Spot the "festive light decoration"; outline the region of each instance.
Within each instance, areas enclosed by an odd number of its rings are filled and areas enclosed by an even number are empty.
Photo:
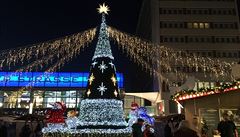
[[[106,86],[103,85],[103,81],[100,86],[98,87],[100,88],[97,88],[100,93],[101,91],[101,97],[103,94],[103,92],[106,92],[104,91],[108,89],[104,87]]]
[[[178,68],[184,68],[188,67],[195,72],[203,73],[204,75],[208,74],[213,77],[214,76],[217,78],[221,76],[231,76],[231,67],[234,62],[228,62],[216,59],[216,58],[203,57],[188,53],[189,52],[169,48],[161,45],[148,42],[143,40],[139,38],[120,31],[112,27],[108,27],[109,36],[114,40],[122,51],[126,52],[129,57],[133,59],[137,63],[150,72],[150,74],[153,74],[161,78],[161,79],[168,78],[167,73],[175,73],[177,77],[181,80],[185,79],[189,75]]]
[[[66,124],[69,129],[74,128],[76,128],[78,126],[79,120],[76,116],[78,112],[73,110],[69,111],[67,115],[67,119],[65,121]]]
[[[56,60],[58,60],[61,58],[67,58],[64,56],[68,55],[67,59],[68,58],[72,58],[80,53],[80,49],[84,48],[92,41],[95,36],[96,32],[96,28],[92,28],[83,32],[64,37],[64,38],[59,39],[29,46],[12,49],[6,50],[1,51],[0,54],[1,57],[0,62],[0,67],[3,69],[9,69],[17,71],[24,71],[41,70],[46,68],[50,65]],[[60,62],[57,66],[59,67],[65,63]],[[66,59],[61,60],[66,62]]]
[[[92,73],[89,79],[89,84],[91,85],[93,81],[95,78],[93,74]]]
[[[78,130],[74,129],[60,128],[51,129],[51,130],[44,128],[42,131],[44,135],[43,136],[43,137],[56,136],[73,137],[77,136],[90,137],[97,137],[101,136],[108,137],[131,137],[131,134],[128,134],[131,132],[131,128],[129,126],[126,131],[126,129],[76,129]]]
[[[238,81],[232,83],[231,84],[227,83],[220,86],[214,87],[216,88],[202,88],[198,91],[193,90],[183,91],[178,92],[172,96],[172,99],[176,101],[181,101],[189,99],[197,98],[210,95],[223,93],[236,90],[240,89],[240,82]]]
[[[109,64],[111,65],[111,69],[112,68],[116,66],[112,63],[112,60]]]
[[[94,61],[92,64],[94,68],[95,66],[98,62]]]
[[[88,126],[90,125],[95,126],[99,125],[112,126],[126,126],[128,125],[126,121],[124,119],[123,109],[122,105],[123,105],[121,100],[109,99],[84,99],[86,100],[82,100],[80,106],[80,115],[79,117],[80,121],[79,125],[82,126]]]
[[[114,56],[113,58],[110,46],[109,38],[107,34],[107,26],[105,20],[105,14],[102,14],[102,21],[100,30],[97,44],[96,49],[94,55],[92,59],[93,60],[97,58],[104,57],[109,57],[110,59],[114,59]]]
[[[47,111],[46,113],[47,123],[50,123],[50,125],[54,125],[55,124],[59,125],[60,122],[61,123],[65,123],[65,121],[63,115],[66,110],[66,108],[65,104],[64,104],[61,102],[56,102],[50,105],[54,106],[53,107],[52,109]],[[63,124],[60,124],[61,125]]]
[[[112,62],[114,58],[113,58],[110,46],[110,44],[107,32],[107,27],[105,21],[105,15],[108,10],[107,6],[103,5],[103,6],[99,8],[99,12],[102,13],[102,21],[99,34],[98,40],[94,54],[92,59],[93,61],[91,69],[90,68],[91,73],[95,78],[93,83],[88,82],[87,91],[83,99],[80,104],[80,110],[78,131],[84,131],[84,135],[88,133],[93,137],[96,133],[101,135],[98,136],[123,136],[121,135],[130,136],[131,134],[131,128],[129,128],[127,123],[124,118],[123,103],[120,99],[118,92],[118,85],[116,82],[116,73],[114,65]],[[94,66],[98,63],[98,67]],[[91,91],[89,95],[89,91]]]
[[[114,75],[111,77],[112,83],[113,81],[114,86],[116,86],[117,81]]]
[[[202,57],[189,53],[185,51],[175,50],[161,45],[148,42],[139,38],[120,31],[112,27],[107,27],[105,18],[105,14],[108,14],[109,7],[104,4],[97,9],[102,15],[102,21],[99,33],[98,41],[94,55],[92,59],[94,61],[92,64],[93,70],[98,63],[102,62],[99,67],[102,73],[105,71],[109,72],[109,79],[98,79],[101,84],[98,88],[91,83],[97,79],[89,77],[89,83],[85,98],[81,103],[81,109],[85,111],[80,112],[80,125],[89,127],[93,126],[115,126],[120,129],[99,129],[91,128],[72,130],[74,129],[68,129],[77,125],[73,125],[70,123],[79,123],[73,119],[69,119],[68,123],[68,128],[64,126],[62,117],[53,117],[52,114],[60,115],[60,112],[55,114],[55,110],[48,114],[50,117],[48,122],[48,127],[43,129],[43,133],[52,133],[59,132],[63,134],[90,134],[88,135],[108,134],[112,136],[119,135],[124,135],[128,136],[131,132],[131,128],[123,128],[128,124],[124,121],[122,103],[119,96],[118,87],[115,76],[116,68],[112,62],[114,58],[112,55],[109,39],[109,37],[114,40],[122,51],[126,52],[128,56],[145,69],[152,75],[159,77],[162,79],[168,78],[167,74],[171,73],[175,73],[177,77],[182,80],[188,75],[177,67],[187,67],[197,72],[210,75],[210,77],[230,76],[231,70],[232,62],[221,61],[214,58]],[[76,56],[80,54],[81,50],[85,48],[94,38],[96,33],[96,27],[83,32],[75,34],[59,39],[42,43],[24,47],[6,50],[0,52],[0,67],[6,69],[13,69],[16,71],[30,71],[45,70],[45,72],[53,72],[60,68]],[[239,85],[235,85],[235,86],[222,89],[207,90],[210,92],[199,92],[195,94],[189,93],[178,93],[179,95],[174,96],[174,100],[183,100],[218,93],[239,89]],[[35,83],[30,83],[24,88],[20,89],[20,93],[26,89],[31,87],[31,85]],[[146,113],[145,109],[141,109],[140,115],[144,115]],[[113,72],[115,80],[111,78]],[[98,116],[99,120],[95,118],[91,116]],[[87,105],[92,111],[87,110]],[[100,93],[94,92],[98,89]],[[85,105],[84,101],[90,103]],[[108,80],[103,86],[103,81],[107,81]]]
[[[101,63],[99,67],[98,67],[102,72],[103,73],[105,69],[109,68],[104,64],[104,61],[102,61],[102,65]]]
[[[87,94],[88,98],[91,93],[90,89],[88,89]]]
[[[144,128],[146,123],[147,124],[154,125],[154,118],[149,116],[147,113],[147,112],[146,108],[142,107],[139,107],[137,103],[132,102],[131,106],[131,110],[129,114],[129,119],[128,123],[130,127],[131,126],[136,122],[137,122],[137,119],[140,118],[144,120],[145,124],[143,126]]]
[[[110,11],[109,7],[107,5],[106,6],[104,2],[103,5],[99,5],[99,9],[98,7],[97,9],[100,14],[104,13],[102,14],[108,14],[108,11]]]

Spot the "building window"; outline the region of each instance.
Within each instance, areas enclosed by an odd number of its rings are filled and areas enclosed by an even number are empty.
[[[210,52],[208,52],[208,56],[211,57],[212,55],[212,53]]]
[[[177,37],[175,37],[175,42],[179,42]]]
[[[193,28],[193,24],[191,23],[187,23],[188,28]]]
[[[224,51],[222,54],[223,57],[226,57],[226,53]]]
[[[209,27],[209,23],[204,23],[204,27],[208,29]]]
[[[232,58],[232,53],[228,53],[228,57],[231,58]]]
[[[199,27],[198,23],[193,23],[193,28],[199,28]]]
[[[199,23],[199,28],[204,28],[204,23]]]
[[[181,42],[184,42],[184,38],[181,38]]]
[[[234,53],[234,57],[237,58],[237,53]]]

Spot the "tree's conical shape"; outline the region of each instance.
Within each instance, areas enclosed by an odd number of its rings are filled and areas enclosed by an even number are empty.
[[[114,59],[112,55],[111,48],[107,31],[107,26],[105,20],[105,14],[102,14],[102,22],[100,28],[98,40],[94,55],[92,59],[92,63],[91,65],[89,78],[87,88],[83,99],[80,104],[79,123],[79,128],[83,129],[87,129],[92,132],[111,133],[115,133],[119,134],[120,133],[129,134],[132,130],[126,125],[128,125],[124,118],[123,103],[120,99],[115,66],[113,63]]]
[[[115,59],[114,58],[112,55],[111,48],[108,35],[107,32],[107,27],[106,23],[105,14],[102,14],[102,22],[100,28],[98,40],[94,55],[92,59],[93,60],[100,57],[107,57],[111,59]]]
[[[116,70],[115,66],[113,62],[114,57],[112,55],[111,48],[108,35],[107,32],[107,26],[105,20],[105,16],[106,15],[102,14],[102,21],[99,33],[98,40],[94,55],[92,59],[93,60],[90,71],[90,74],[87,87],[84,98],[87,99],[120,99],[119,97],[118,82],[117,84]]]

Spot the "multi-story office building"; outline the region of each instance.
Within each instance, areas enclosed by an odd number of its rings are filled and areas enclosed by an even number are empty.
[[[184,50],[195,53],[198,55],[206,57],[220,58],[226,60],[231,60],[235,59],[240,58],[240,31],[238,9],[237,4],[237,0],[143,0],[142,8],[141,8],[137,30],[137,34],[141,37],[171,48],[176,49]],[[195,87],[208,86],[215,85],[210,81],[217,81],[210,78],[202,77],[196,73],[196,77],[201,82],[197,82]],[[169,100],[169,93],[162,93],[162,99]],[[185,68],[180,68],[184,71],[188,73],[194,73]],[[166,101],[165,104],[169,104]],[[168,108],[165,109],[168,111]]]

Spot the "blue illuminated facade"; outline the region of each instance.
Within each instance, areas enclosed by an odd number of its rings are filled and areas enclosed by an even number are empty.
[[[70,72],[72,73],[62,72],[55,72],[51,73],[39,72],[0,72],[0,87],[23,87],[28,86],[37,87],[41,87],[45,88],[50,87],[60,88],[64,87],[79,88],[83,88],[87,86],[87,84],[89,73],[83,73],[75,72],[77,73]],[[122,73],[117,73],[117,78],[119,87],[123,89],[123,84],[124,80],[123,75]]]

